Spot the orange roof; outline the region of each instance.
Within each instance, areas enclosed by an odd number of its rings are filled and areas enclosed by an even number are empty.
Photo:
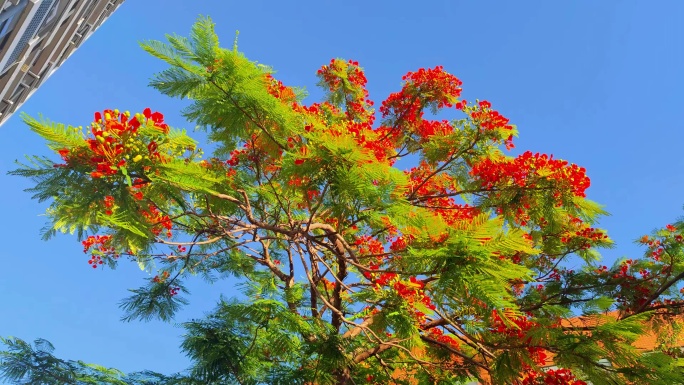
[[[622,314],[616,310],[602,314],[587,316],[582,316],[564,320],[560,323],[563,327],[574,328],[584,328],[591,329],[605,322],[606,318],[617,319]],[[655,323],[653,318],[647,322],[648,324],[645,333],[638,338],[632,345],[638,349],[648,351],[656,350],[658,346],[657,336],[654,330]],[[666,332],[672,333],[676,332],[671,327],[672,324],[684,322],[684,317],[678,316],[670,321],[670,325],[660,325],[660,327],[670,328],[667,330],[660,329]],[[684,335],[678,335],[674,342],[674,346],[684,346]],[[653,317],[658,317],[657,315]]]

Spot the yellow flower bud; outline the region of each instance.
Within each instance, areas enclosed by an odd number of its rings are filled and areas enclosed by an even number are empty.
[[[135,156],[133,159],[134,162],[138,162],[138,161],[142,160],[143,156],[142,158],[142,155],[138,154],[140,155]]]

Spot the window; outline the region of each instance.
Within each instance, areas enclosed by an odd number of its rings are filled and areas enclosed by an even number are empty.
[[[18,40],[12,53],[7,57],[5,66],[2,70],[6,70],[9,66],[13,65],[28,43],[34,36],[51,6],[54,2],[54,0],[44,0],[38,7],[33,17],[26,27],[22,36]]]
[[[58,7],[60,2],[61,1],[57,0],[53,2],[52,6],[48,11],[40,28],[38,29],[41,29],[47,25],[56,16]]]
[[[33,60],[31,63],[31,67],[35,66],[40,59],[42,55],[43,51],[43,49],[41,49],[41,50],[37,52],[33,58]]]
[[[0,103],[0,116],[2,116],[9,112],[10,112],[10,108],[11,106],[10,104],[3,101],[1,102]]]
[[[9,40],[10,35],[8,34],[4,36],[0,42],[0,52],[4,52],[2,51],[4,50],[6,45]]]
[[[0,23],[0,36],[3,36],[7,31],[11,18],[5,20]]]
[[[17,87],[12,95],[9,99],[12,103],[17,103],[26,89],[26,87],[20,84]]]
[[[32,76],[29,76],[25,75],[21,81],[21,83],[20,83],[24,88],[29,89],[33,88],[34,83],[36,83],[36,78]]]
[[[52,68],[52,64],[47,64],[39,75],[41,82],[45,80],[45,78],[49,77],[49,75],[48,70],[49,72]]]
[[[31,53],[35,52],[40,48],[42,44],[45,39],[41,37],[37,37],[33,40],[38,39],[37,44],[35,41],[29,42],[29,44],[31,47]]]

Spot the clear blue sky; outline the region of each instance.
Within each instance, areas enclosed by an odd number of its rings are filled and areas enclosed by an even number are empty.
[[[74,125],[88,125],[94,111],[109,108],[136,111],[148,106],[164,112],[171,126],[194,128],[177,113],[185,102],[169,99],[146,87],[149,77],[164,67],[137,47],[138,40],[162,38],[165,33],[186,34],[198,14],[212,15],[224,46],[232,46],[235,30],[240,30],[239,47],[252,59],[274,67],[285,84],[306,86],[315,99],[315,70],[335,56],[357,60],[367,70],[371,95],[377,102],[399,88],[402,74],[426,66],[440,65],[463,80],[466,99],[485,98],[518,126],[520,133],[516,151],[528,150],[550,153],[586,167],[593,182],[588,197],[604,204],[613,215],[601,221],[619,246],[605,253],[607,261],[641,252],[631,241],[656,227],[671,222],[682,214],[684,178],[682,91],[684,87],[684,22],[684,2],[680,0],[650,2],[641,0],[605,1],[468,1],[446,0],[414,1],[329,1],[128,0],[21,109]],[[47,154],[42,140],[27,130],[16,115],[0,129],[0,293],[0,334],[31,340],[40,336],[55,343],[59,357],[84,360],[128,371],[147,369],[169,373],[185,368],[189,361],[178,351],[182,329],[165,323],[121,323],[117,302],[146,275],[135,264],[123,263],[117,271],[91,269],[75,236],[60,236],[47,243],[39,239],[45,205],[36,204],[24,190],[29,181],[5,175],[24,154]],[[211,287],[199,282],[190,285],[193,303],[177,316],[179,322],[200,316],[212,308],[220,293],[230,296],[236,291],[228,282]]]

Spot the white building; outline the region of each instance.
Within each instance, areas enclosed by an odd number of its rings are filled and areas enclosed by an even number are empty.
[[[4,123],[69,56],[122,4],[124,0],[0,0],[0,126]]]

